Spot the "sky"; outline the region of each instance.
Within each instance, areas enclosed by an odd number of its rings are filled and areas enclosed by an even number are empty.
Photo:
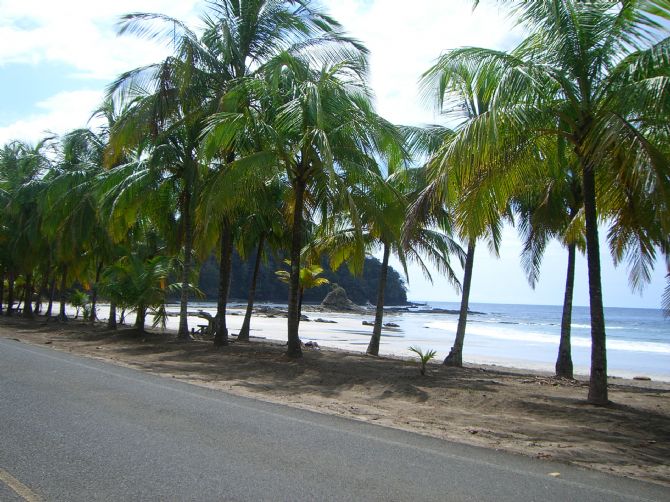
[[[196,0],[62,0],[56,3],[37,0],[0,0],[0,120],[0,145],[16,138],[35,142],[49,133],[63,133],[86,124],[92,112],[101,101],[107,85],[122,72],[158,61],[168,53],[167,47],[129,36],[117,37],[115,26],[120,15],[131,12],[158,12],[179,18],[195,28],[204,2]],[[469,0],[415,0],[410,4],[396,0],[324,0],[320,3],[342,24],[348,33],[364,42],[370,51],[370,85],[375,94],[378,113],[395,123],[417,125],[445,122],[430,105],[421,102],[416,81],[444,50],[469,45],[510,50],[521,38],[521,32],[492,1],[483,1],[474,12]],[[534,290],[529,287],[519,263],[521,244],[513,227],[505,228],[499,259],[491,256],[483,242],[477,250],[470,298],[473,303],[507,303],[560,305],[563,300],[567,251],[555,242],[546,251],[539,282]],[[603,295],[605,307],[637,307],[658,308],[665,283],[665,264],[659,259],[651,282],[641,295],[630,293],[626,266],[614,267],[605,242],[606,228],[601,228],[601,247]],[[447,281],[435,273],[431,284],[415,265],[410,270],[408,297],[413,300],[457,302],[460,296]],[[585,258],[577,260],[574,305],[588,305],[587,272]]]

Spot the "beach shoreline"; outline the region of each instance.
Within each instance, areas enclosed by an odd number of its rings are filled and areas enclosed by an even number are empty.
[[[402,429],[438,438],[509,451],[538,458],[561,461],[670,486],[670,444],[670,383],[610,378],[610,406],[598,407],[586,404],[587,382],[556,379],[549,374],[512,368],[472,365],[458,369],[430,363],[427,377],[420,376],[416,362],[403,357],[372,357],[341,349],[305,349],[304,357],[298,361],[287,359],[283,342],[253,338],[251,343],[234,343],[218,349],[209,341],[178,342],[172,331],[164,333],[153,331],[141,336],[127,326],[115,332],[107,330],[101,322],[93,326],[79,321],[64,323],[4,318],[0,319],[0,337],[82,355],[235,394]]]

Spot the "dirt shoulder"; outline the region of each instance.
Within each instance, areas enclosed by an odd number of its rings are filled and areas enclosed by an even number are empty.
[[[77,322],[63,324],[39,320],[7,319],[0,319],[0,337],[7,338],[100,359],[232,393],[407,430],[439,438],[564,462],[663,484],[670,486],[670,384],[614,379],[610,385],[611,406],[597,407],[585,403],[588,388],[586,382],[559,380],[549,376],[488,367],[448,368],[438,364],[430,365],[427,376],[421,377],[416,363],[397,359],[377,358],[336,350],[306,350],[303,359],[296,361],[286,359],[283,345],[267,342],[236,343],[217,349],[209,342],[177,342],[171,334],[138,335],[132,330],[111,331]]]

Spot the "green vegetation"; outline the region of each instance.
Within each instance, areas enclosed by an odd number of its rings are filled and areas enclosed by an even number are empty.
[[[408,350],[415,353],[419,357],[420,369],[421,376],[425,376],[427,363],[431,360],[436,356],[436,350],[429,350],[425,353],[420,347],[410,346]]]
[[[126,72],[109,85],[106,101],[93,113],[106,123],[97,130],[79,130],[32,145],[14,141],[0,149],[0,311],[11,317],[20,301],[25,317],[41,311],[42,294],[48,295],[47,316],[58,293],[61,320],[66,321],[67,289],[78,282],[90,297],[90,320],[95,321],[98,294],[111,302],[110,329],[117,325],[117,309],[136,312],[136,329],[143,331],[147,313],[154,315],[154,325],[164,324],[166,297],[180,295],[179,338],[188,339],[187,303],[198,291],[198,268],[204,264],[200,287],[218,300],[214,344],[228,345],[227,298],[247,298],[248,308],[240,339],[248,338],[254,299],[288,300],[288,356],[301,357],[299,330],[301,304],[324,294],[319,278],[343,285],[356,303],[376,303],[375,324],[367,353],[378,354],[385,304],[405,302],[401,278],[388,266],[391,255],[398,259],[408,282],[408,263],[416,263],[425,273],[436,268],[459,290],[455,260],[464,267],[461,308],[454,346],[444,363],[461,367],[476,244],[483,241],[497,254],[505,221],[516,221],[525,244],[521,259],[532,285],[538,279],[543,252],[549,239],[558,239],[569,251],[557,375],[571,377],[570,322],[576,251],[586,251],[590,292],[592,351],[589,402],[607,404],[606,340],[600,274],[600,228],[607,226],[607,243],[616,262],[629,262],[631,286],[638,290],[648,281],[658,253],[670,261],[670,40],[667,36],[670,7],[668,1],[578,1],[500,0],[523,27],[526,38],[510,53],[473,47],[446,50],[421,78],[421,93],[455,126],[408,127],[391,124],[376,113],[367,79],[368,50],[311,1],[221,0],[207,3],[198,33],[179,21],[157,14],[128,14],[121,19],[118,31],[168,43],[172,54],[162,62]],[[285,257],[287,291],[275,275]],[[670,310],[670,274],[663,305]],[[412,348],[422,359],[436,355]],[[382,263],[365,257],[381,252]],[[219,267],[206,259],[216,254]]]

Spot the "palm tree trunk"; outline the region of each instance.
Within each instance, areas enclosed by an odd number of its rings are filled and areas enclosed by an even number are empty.
[[[262,255],[263,248],[265,241],[265,235],[263,232],[259,239],[257,251],[251,282],[249,288],[248,302],[243,323],[238,335],[237,341],[248,341],[250,334],[250,323],[253,310],[256,286]]]
[[[375,320],[372,337],[371,338],[367,350],[367,354],[377,356],[379,352],[380,343],[383,319],[384,298],[387,279],[389,256],[390,258],[390,246],[385,243],[384,245],[383,258],[378,287],[378,291],[377,300]]]
[[[33,274],[29,273],[26,277],[24,292],[24,305],[23,318],[33,318],[32,301],[33,283],[32,285],[33,278]]]
[[[303,235],[303,216],[304,194],[306,187],[306,183],[300,178],[294,182],[294,190],[295,202],[293,215],[292,240],[290,255],[291,264],[289,286],[288,311],[288,341],[287,356],[297,358],[302,356],[302,352],[299,331],[300,314],[299,309],[300,270],[301,254]]]
[[[60,290],[60,309],[58,319],[62,321],[67,321],[67,316],[65,311],[66,303],[66,285],[67,271],[67,267],[63,267]]]
[[[134,326],[138,331],[143,332],[145,331],[146,308],[143,304],[142,304],[139,304],[136,313],[135,325]]]
[[[8,291],[7,306],[7,310],[6,315],[11,317],[13,315],[14,293],[14,285],[15,279],[14,272],[10,270],[9,274],[8,283]]]
[[[180,302],[180,317],[178,335],[179,339],[190,339],[188,320],[188,302],[190,279],[192,264],[192,248],[193,240],[190,201],[190,193],[187,189],[184,199],[183,209],[184,227],[184,261],[182,275],[182,280]]]
[[[5,270],[3,267],[0,272],[0,315],[4,314],[3,313],[4,307],[3,305],[4,301],[4,286],[5,274]]]
[[[604,405],[608,403],[606,342],[605,324],[602,297],[601,277],[596,205],[595,182],[594,168],[582,159],[583,167],[583,185],[585,224],[589,286],[591,326],[591,366],[588,401],[597,405]]]
[[[92,290],[91,295],[91,310],[90,319],[91,323],[95,323],[97,319],[97,300],[98,286],[103,265],[101,260],[96,270],[95,283]]]
[[[217,309],[217,320],[216,333],[214,339],[214,346],[223,346],[228,345],[228,331],[226,323],[226,315],[227,301],[229,292],[232,263],[233,238],[232,233],[232,228],[228,222],[223,222],[221,230],[220,259],[219,290]]]
[[[117,329],[117,318],[116,320],[117,312],[116,304],[114,301],[110,301],[110,306],[108,320],[107,325],[107,329]]]
[[[457,330],[454,345],[451,349],[443,364],[448,366],[463,367],[462,357],[463,347],[468,314],[469,298],[473,268],[476,239],[471,239],[468,243],[468,248],[466,256],[462,295]]]
[[[573,379],[573,364],[571,356],[571,320],[573,296],[575,268],[576,244],[568,244],[568,264],[566,282],[561,325],[561,332],[559,348],[555,369],[557,377],[569,378]]]
[[[55,295],[56,287],[56,275],[55,270],[51,280],[49,291],[49,298],[47,310],[44,315],[48,318],[51,317],[53,309],[53,303]]]
[[[36,296],[34,310],[35,313],[38,314],[41,312],[42,304],[42,294],[47,289],[49,279],[49,275],[48,271],[49,269],[48,266],[44,275],[43,279]]]

